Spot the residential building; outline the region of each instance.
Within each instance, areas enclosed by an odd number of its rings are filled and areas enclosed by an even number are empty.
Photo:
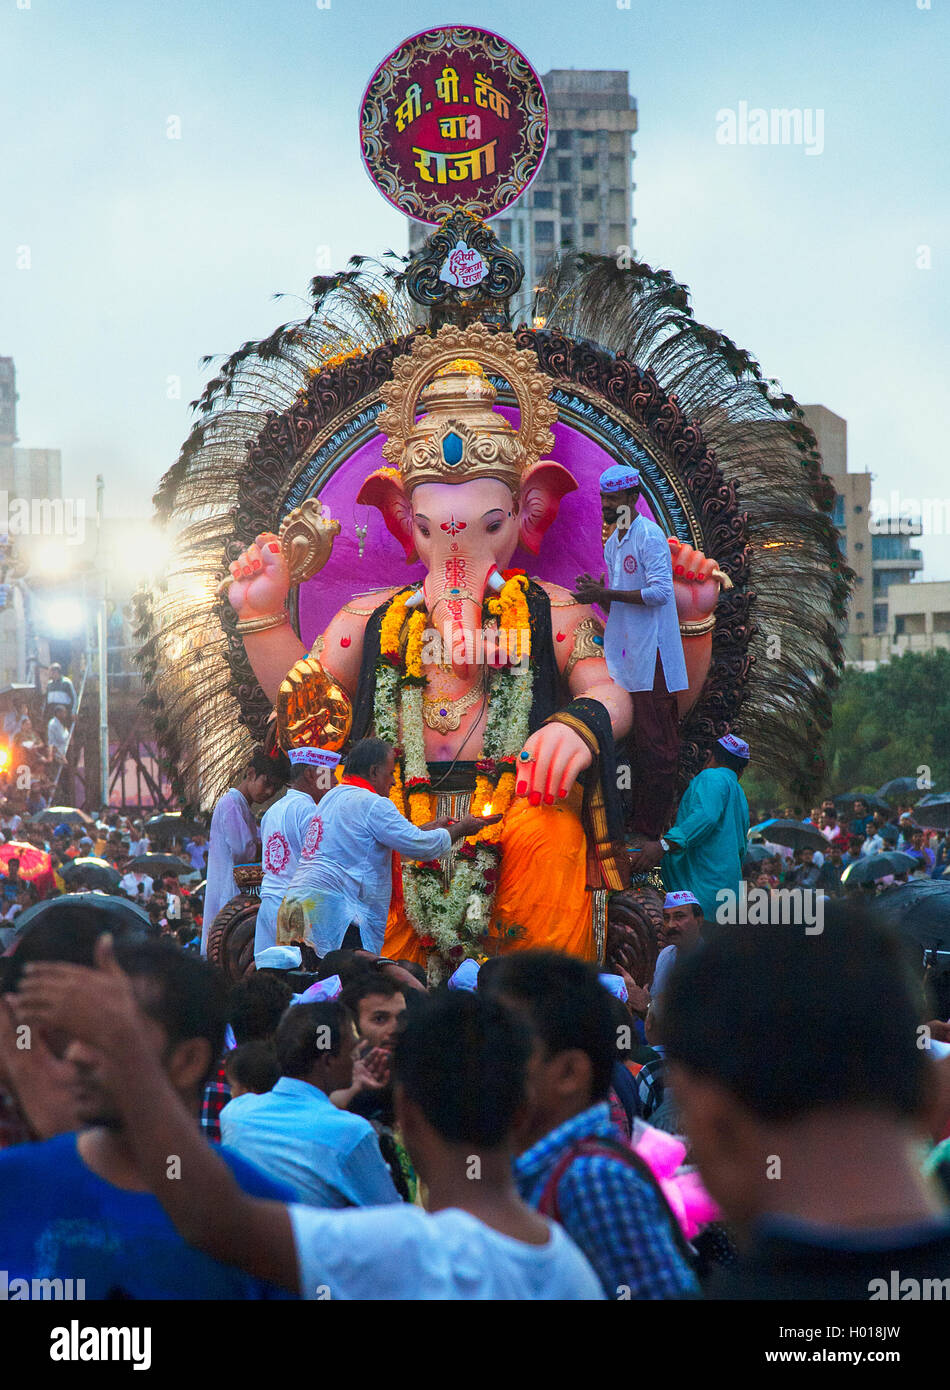
[[[851,601],[842,637],[846,660],[851,663],[875,663],[895,654],[894,639],[942,632],[939,595],[930,600],[938,609],[927,608],[924,598],[908,598],[906,592],[914,576],[923,568],[923,554],[911,542],[922,533],[921,523],[906,516],[886,515],[879,499],[872,500],[872,474],[847,471],[847,422],[823,405],[803,406],[808,425],[816,436],[824,470],[837,492],[832,516],[839,531],[841,554],[856,575]],[[894,623],[898,615],[907,622],[898,633]],[[914,585],[912,589],[939,589],[940,585]],[[899,592],[900,607],[895,608],[890,596]],[[890,506],[897,506],[895,493]]]
[[[847,659],[860,659],[860,641],[873,632],[873,591],[872,537],[869,531],[871,508],[871,475],[867,472],[849,472],[847,464],[847,422],[824,405],[803,406],[807,424],[816,436],[824,471],[833,483],[837,494],[832,515],[839,532],[839,544],[843,559],[856,574],[851,601],[842,635],[842,641]]]

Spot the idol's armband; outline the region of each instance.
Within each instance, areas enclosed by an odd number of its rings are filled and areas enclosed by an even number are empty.
[[[564,679],[568,680],[574,668],[579,661],[592,658],[604,659],[604,626],[595,616],[588,616],[581,621],[574,630],[572,650],[564,672]]]

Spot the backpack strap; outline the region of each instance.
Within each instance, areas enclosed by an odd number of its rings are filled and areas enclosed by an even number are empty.
[[[576,1159],[583,1157],[604,1157],[612,1159],[637,1172],[654,1192],[670,1228],[670,1232],[677,1250],[691,1268],[695,1268],[697,1261],[695,1253],[684,1235],[678,1220],[652,1169],[637,1152],[621,1141],[607,1136],[582,1138],[571,1145],[560,1157],[546,1180],[536,1208],[539,1213],[563,1225],[558,1198],[559,1185],[565,1173]]]

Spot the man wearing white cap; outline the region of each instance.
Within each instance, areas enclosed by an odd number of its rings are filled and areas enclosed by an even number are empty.
[[[340,759],[339,753],[313,747],[300,747],[287,750],[291,768],[290,784],[284,796],[267,809],[261,824],[263,878],[261,889],[261,904],[256,921],[254,952],[256,964],[262,952],[275,945],[277,940],[277,915],[299,861],[302,845],[320,799],[333,784],[333,772]]]
[[[358,741],[347,755],[342,781],[326,794],[306,833],[298,865],[278,914],[277,934],[280,945],[306,940],[321,957],[343,945],[352,927],[364,949],[381,953],[392,890],[392,852],[420,861],[444,858],[455,841],[501,820],[500,815],[485,817],[467,815],[454,822],[442,818],[420,828],[402,815],[388,798],[394,780],[395,752],[391,745],[375,737]]]
[[[709,765],[689,783],[681,801],[675,823],[655,845],[646,845],[640,857],[646,863],[632,862],[632,868],[648,867],[662,856],[661,870],[664,883],[670,892],[687,891],[694,893],[708,921],[716,921],[717,895],[723,888],[734,892],[738,900],[749,825],[748,803],[739,781],[749,762],[749,748],[745,741],[729,733],[713,745]]]
[[[663,906],[663,938],[666,943],[657,958],[650,992],[653,1000],[658,999],[664,988],[668,977],[680,954],[690,952],[700,942],[703,910],[696,896],[689,890],[682,890],[667,893]]]
[[[237,786],[229,789],[215,805],[210,828],[208,862],[203,912],[201,954],[206,956],[210,929],[216,914],[239,892],[234,877],[234,866],[256,858],[261,833],[251,811],[251,805],[268,801],[274,796],[282,781],[277,765],[261,748],[251,756],[244,776]]]
[[[634,790],[633,829],[638,834],[655,840],[666,824],[672,809],[679,747],[677,692],[689,688],[674,589],[670,544],[659,525],[636,510],[640,495],[640,471],[627,465],[614,465],[600,476],[602,513],[606,525],[614,527],[605,544],[606,575],[598,582],[589,575],[578,576],[575,597],[582,603],[597,603],[609,613],[604,636],[604,653],[610,677],[633,696],[634,714],[631,736],[636,749],[639,775]]]

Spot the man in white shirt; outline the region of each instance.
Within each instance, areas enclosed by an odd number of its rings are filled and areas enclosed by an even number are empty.
[[[884,852],[885,844],[882,836],[878,833],[873,825],[871,825],[863,842],[860,853],[863,858],[872,855]]]
[[[399,1127],[417,1175],[426,1186],[428,1212],[408,1203],[357,1211],[332,1212],[252,1198],[240,1189],[224,1162],[198,1132],[164,1072],[128,979],[122,974],[107,937],[97,946],[97,971],[59,963],[34,965],[19,995],[21,1019],[57,1029],[97,1050],[102,1079],[116,1098],[137,1168],[185,1240],[212,1256],[310,1299],[586,1300],[603,1298],[600,1284],[588,1262],[561,1228],[532,1210],[517,1195],[512,1170],[515,1136],[525,1114],[527,1069],[534,1042],[528,1027],[501,1003],[480,993],[448,991],[424,1001],[399,1039],[395,1061],[395,1101]],[[188,1182],[168,1182],[168,1153],[177,1154]]]
[[[319,801],[332,784],[333,770],[340,761],[339,753],[313,747],[301,747],[288,750],[292,770],[290,784],[284,796],[269,807],[262,820],[261,826],[263,878],[261,890],[261,905],[257,915],[255,933],[255,958],[277,942],[277,915],[298,864],[303,842]]]
[[[217,914],[238,892],[233,872],[234,865],[257,860],[260,832],[251,810],[251,805],[269,801],[279,788],[281,779],[275,763],[262,749],[254,753],[241,783],[227,791],[215,805],[210,828],[209,849],[203,915],[201,954],[206,955],[210,927]]]
[[[302,846],[299,864],[277,916],[277,944],[309,943],[321,957],[343,945],[349,929],[354,928],[364,949],[381,954],[392,889],[392,851],[420,861],[444,858],[454,842],[500,820],[500,816],[466,816],[455,822],[439,819],[419,828],[402,815],[388,798],[394,781],[395,751],[381,739],[367,738],[355,744],[347,755],[342,782],[326,793],[311,821]]]
[[[657,1000],[665,987],[669,975],[681,953],[689,953],[700,943],[703,918],[702,908],[694,894],[686,889],[667,893],[663,905],[663,938],[666,943],[658,954],[650,993],[653,1000]]]
[[[153,879],[144,872],[129,870],[121,879],[119,885],[129,898],[145,904],[152,895],[153,887]]]
[[[151,846],[149,839],[145,834],[143,825],[141,821],[135,821],[130,834],[130,853],[133,858],[150,852]]]
[[[382,1205],[400,1200],[380,1150],[376,1132],[368,1120],[335,1106],[329,1095],[352,1085],[356,1035],[352,1016],[341,1002],[336,1000],[289,1007],[280,1023],[274,1041],[281,1077],[270,1091],[259,1094],[248,1092],[230,1101],[220,1113],[222,1143],[293,1189],[299,1202],[324,1209]]]
[[[638,775],[634,790],[633,830],[649,841],[657,841],[669,825],[674,797],[679,746],[677,692],[689,688],[673,585],[673,568],[669,542],[659,526],[637,511],[640,494],[640,471],[626,465],[613,465],[600,476],[602,512],[606,525],[614,527],[605,545],[606,575],[597,581],[587,574],[577,577],[575,597],[581,603],[596,603],[608,612],[603,651],[610,677],[633,696],[634,713],[631,735],[637,755]]]

